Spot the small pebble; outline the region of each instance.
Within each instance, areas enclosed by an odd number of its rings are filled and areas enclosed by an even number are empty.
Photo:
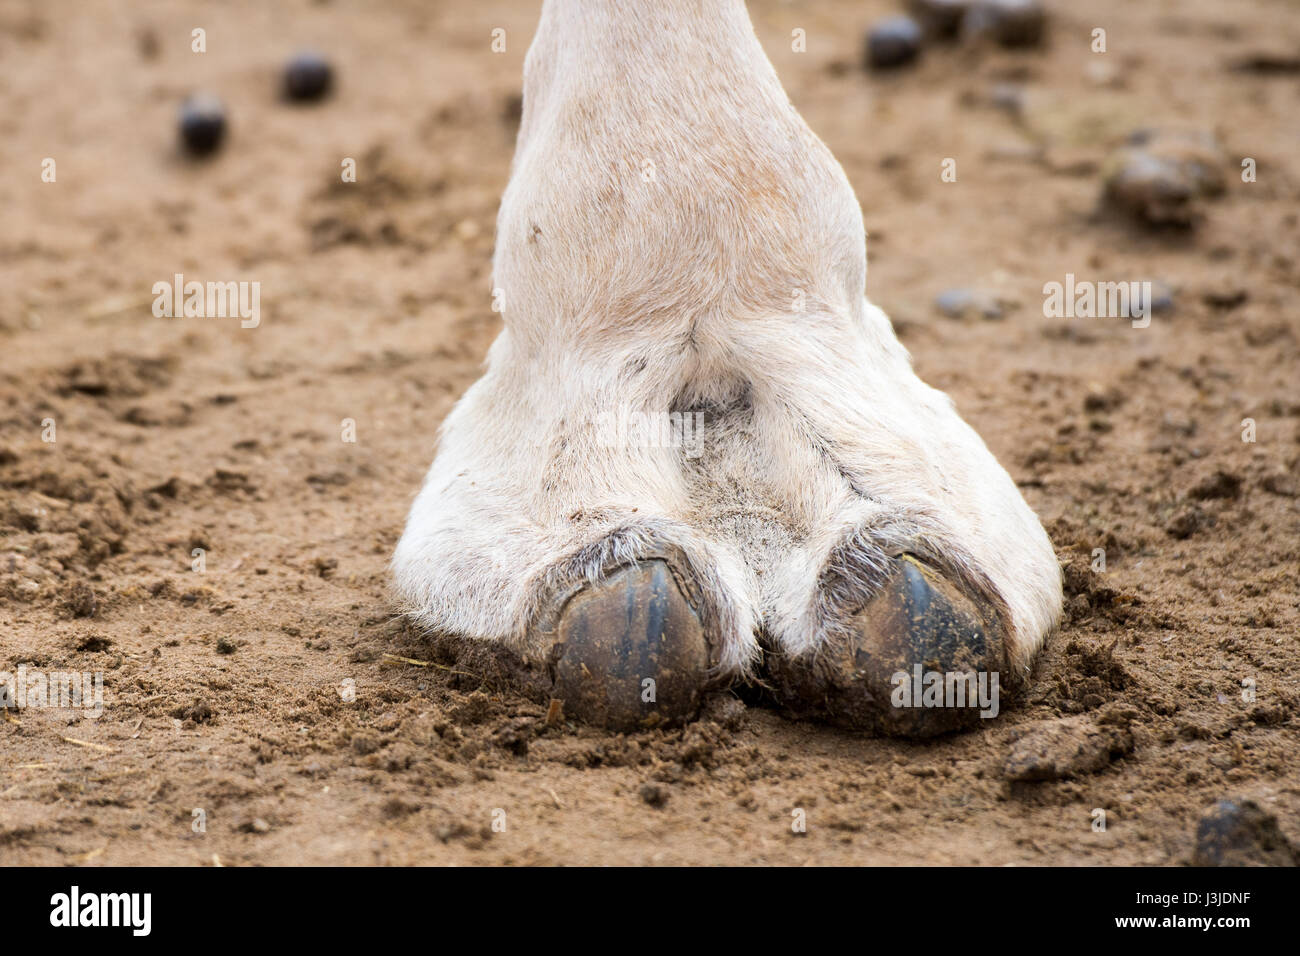
[[[905,16],[895,16],[879,21],[867,33],[865,56],[866,65],[872,69],[891,69],[906,65],[914,61],[920,53],[922,34],[921,28],[915,20]]]
[[[1140,130],[1129,136],[1127,145],[1108,159],[1103,177],[1104,184],[1103,201],[1112,207],[1135,217],[1148,225],[1190,228],[1202,218],[1199,199],[1221,195],[1225,190],[1224,159],[1221,148],[1210,134]]]
[[[319,100],[328,94],[332,85],[332,66],[320,55],[313,52],[302,52],[295,56],[288,64],[285,70],[284,81],[285,94],[289,99],[302,102]]]
[[[1003,47],[1012,48],[1038,47],[1043,41],[1046,25],[1046,13],[1039,0],[976,0],[965,18],[965,31],[971,35],[988,35]]]
[[[218,149],[225,137],[227,124],[224,106],[217,98],[208,94],[197,94],[187,99],[181,106],[179,127],[182,141],[190,153],[197,156],[209,155]]]
[[[1148,304],[1148,288],[1144,285],[1138,285],[1138,293],[1130,302],[1130,317],[1135,318],[1144,314],[1159,314],[1171,311],[1174,306],[1174,294],[1172,288],[1165,282],[1158,280],[1150,280]]]
[[[1220,800],[1205,812],[1197,826],[1195,848],[1191,862],[1193,866],[1245,866],[1249,865],[1288,866],[1300,865],[1300,854],[1280,830],[1276,818],[1251,800]]]
[[[1148,224],[1190,226],[1197,220],[1191,204],[1196,192],[1175,161],[1136,150],[1123,157],[1105,182],[1105,198],[1112,205],[1130,212]]]

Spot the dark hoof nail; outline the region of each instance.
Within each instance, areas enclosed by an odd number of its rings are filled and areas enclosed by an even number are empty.
[[[981,718],[997,716],[1005,669],[1002,639],[994,613],[986,613],[945,578],[908,554],[901,556],[879,593],[853,620],[850,635],[809,660],[777,659],[771,668],[778,691],[794,712],[818,717],[843,726],[897,736],[926,737],[977,726]]]
[[[704,692],[709,664],[709,647],[699,616],[682,594],[666,562],[654,559],[617,570],[599,583],[576,592],[564,605],[554,632],[550,664],[553,680],[552,697],[563,701],[565,715],[615,730],[630,730],[690,719],[697,713]]]

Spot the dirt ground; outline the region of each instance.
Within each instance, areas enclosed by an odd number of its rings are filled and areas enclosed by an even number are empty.
[[[868,294],[890,313],[923,378],[951,394],[1041,515],[1065,568],[1067,610],[1020,707],[968,734],[919,745],[826,729],[728,695],[690,728],[613,736],[575,725],[546,726],[542,709],[493,685],[394,617],[385,567],[433,451],[437,425],[473,379],[500,324],[489,297],[494,218],[512,154],[521,66],[540,6],[536,2],[0,3],[0,669],[103,671],[105,712],[10,709],[0,722],[0,864],[1182,864],[1191,860],[1197,819],[1216,799],[1251,798],[1300,842],[1300,535],[1299,72],[1258,55],[1300,52],[1300,11],[1287,0],[1053,3],[1046,47],[1015,52],[975,43],[928,47],[917,66],[886,76],[860,69],[861,31],[898,7],[889,0],[750,3],[757,31],[795,104],[848,170],[870,230]],[[1214,132],[1223,146],[1226,187],[1194,229],[1155,229],[1097,211],[1105,160],[1131,131],[1152,125]],[[1044,318],[1042,286],[1070,274],[1098,280],[1153,279],[1171,288],[1174,302],[1142,330],[1123,319]],[[261,282],[261,326],[244,330],[236,318],[154,318],[151,287],[173,277]],[[191,162],[176,149],[176,104],[195,88],[216,91],[228,106],[232,135],[217,157]],[[301,46],[325,50],[338,72],[337,94],[319,106],[288,106],[276,96],[280,64]],[[986,290],[1002,301],[1001,318],[941,315],[934,297],[952,286]],[[1044,746],[1062,759],[1026,781],[1015,771],[1017,747]],[[1069,766],[1071,741],[1101,732],[1108,742],[1080,767]],[[344,157],[357,159],[358,182],[339,181]],[[1090,50],[1093,27],[1107,29],[1107,53]],[[190,52],[193,28],[207,30],[207,53]],[[1257,160],[1257,182],[1241,182],[1242,158]],[[940,162],[956,158],[957,182],[941,182]],[[43,158],[56,159],[56,182],[41,181]],[[506,52],[491,52],[494,27],[506,30]],[[793,29],[806,30],[807,52],[790,49]]]

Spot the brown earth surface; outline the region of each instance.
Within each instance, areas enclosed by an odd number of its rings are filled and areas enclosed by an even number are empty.
[[[729,694],[688,728],[619,735],[544,720],[544,710],[490,683],[394,617],[385,566],[433,452],[437,425],[473,379],[500,324],[489,299],[494,217],[512,154],[521,66],[540,6],[534,2],[0,3],[0,617],[0,667],[104,672],[105,713],[11,709],[0,719],[0,864],[806,863],[1181,864],[1192,860],[1197,819],[1219,798],[1251,799],[1300,842],[1299,458],[1300,454],[1300,126],[1300,11],[1287,0],[1054,3],[1046,47],[1014,52],[975,42],[929,47],[916,67],[882,77],[859,68],[862,29],[897,6],[887,0],[751,3],[756,28],[795,104],[847,169],[871,234],[868,294],[890,313],[923,378],[950,393],[1040,514],[1065,568],[1067,610],[1021,705],[975,732],[921,744],[830,731]],[[1224,195],[1204,200],[1199,226],[1158,230],[1097,211],[1105,160],[1132,130],[1152,126],[1213,132],[1223,146]],[[1069,274],[1096,280],[1158,279],[1175,301],[1142,330],[1123,319],[1044,318],[1042,287]],[[223,318],[154,318],[151,287],[178,272],[190,279],[260,281],[262,322],[255,330]],[[188,161],[175,148],[176,104],[194,88],[216,91],[230,110],[231,138],[211,161]],[[337,94],[319,106],[289,107],[276,96],[279,66],[300,46],[326,50],[338,72]],[[1000,298],[1002,317],[940,315],[935,295],[957,285]],[[339,182],[343,157],[357,159],[358,183]],[[207,53],[190,52],[192,28],[207,29]],[[1107,53],[1091,52],[1092,28],[1107,29]],[[1242,158],[1257,160],[1257,182],[1241,181]],[[491,52],[492,28],[506,29],[507,51]],[[43,158],[56,159],[56,182],[41,182]],[[957,182],[939,178],[946,157],[957,159]],[[791,51],[793,29],[806,30],[807,52]],[[357,442],[341,441],[342,420],[354,420]]]

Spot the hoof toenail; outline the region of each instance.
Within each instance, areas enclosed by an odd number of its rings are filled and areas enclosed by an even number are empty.
[[[811,659],[776,658],[770,666],[780,696],[797,715],[823,718],[838,725],[896,736],[926,737],[976,726],[982,717],[996,717],[1005,668],[998,618],[991,610],[986,612],[948,580],[910,554],[900,556],[878,594],[853,619],[848,634]]]
[[[582,721],[618,730],[630,730],[690,719],[698,710],[705,688],[709,664],[709,646],[697,610],[686,600],[665,560],[651,560],[615,570],[600,582],[580,590],[567,600],[560,614],[549,661],[553,681],[552,696],[564,702],[564,712]]]

